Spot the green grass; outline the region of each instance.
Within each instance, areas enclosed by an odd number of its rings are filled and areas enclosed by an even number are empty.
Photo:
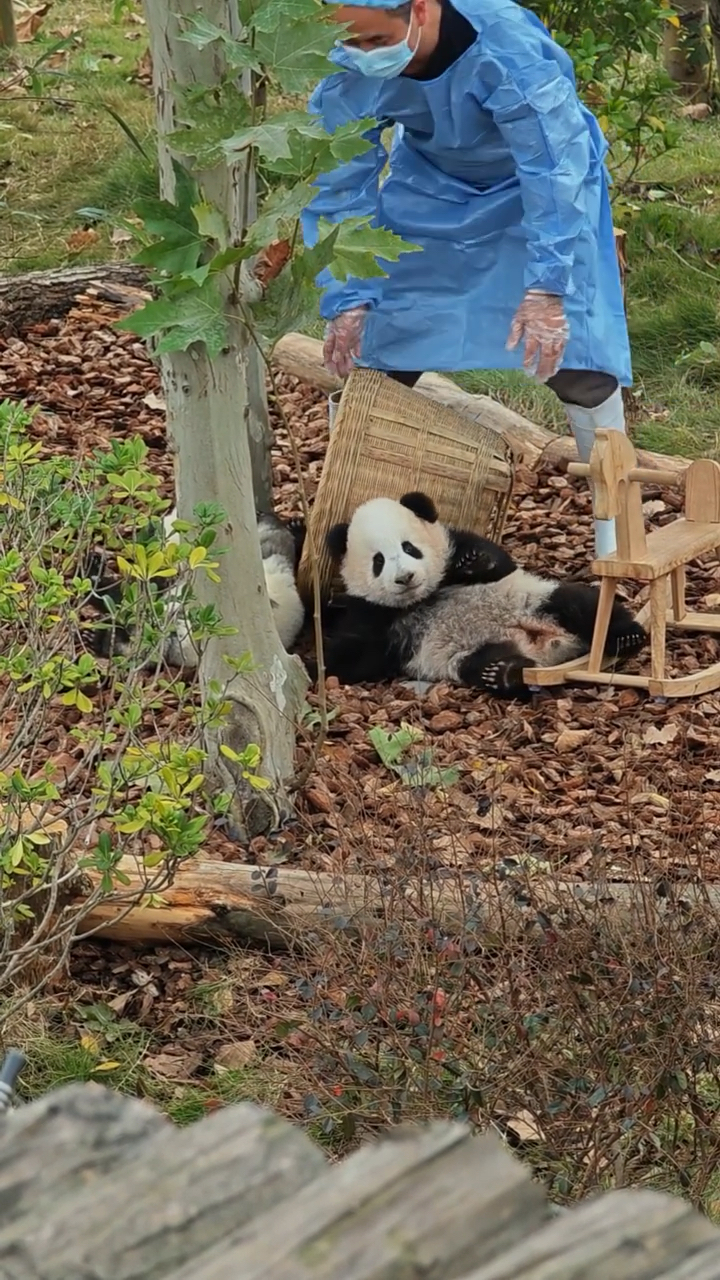
[[[110,5],[84,0],[77,4],[57,0],[33,41],[19,45],[17,60],[33,78],[24,84],[17,82],[18,67],[11,62],[0,63],[2,121],[11,127],[0,130],[0,270],[23,271],[124,256],[125,246],[112,244],[107,229],[99,229],[98,239],[79,251],[66,244],[68,236],[83,225],[76,212],[83,205],[94,205],[125,213],[138,193],[156,190],[152,100],[147,88],[131,80],[146,46],[145,26],[137,21],[141,8],[133,3],[115,23],[110,18]],[[148,154],[146,160],[111,113],[115,113]],[[15,74],[15,88],[6,87]],[[70,39],[69,49],[57,47]]]

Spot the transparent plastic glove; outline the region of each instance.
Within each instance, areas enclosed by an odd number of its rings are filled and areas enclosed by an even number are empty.
[[[329,372],[343,378],[348,377],[354,366],[354,358],[359,358],[363,330],[367,312],[366,306],[351,309],[335,317],[326,328],[323,354],[325,366]]]
[[[524,370],[542,384],[558,373],[569,336],[569,329],[561,297],[545,293],[529,291],[514,316],[507,343],[507,349],[512,350],[524,339]]]

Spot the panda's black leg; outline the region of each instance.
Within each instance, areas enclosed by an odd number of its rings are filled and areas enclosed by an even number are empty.
[[[297,571],[303,551],[306,534],[306,525],[303,517],[293,517],[287,520],[286,526],[293,538],[295,551],[295,571]]]
[[[578,636],[589,651],[592,641],[599,600],[599,593],[596,587],[580,583],[567,582],[559,585],[553,592],[542,609],[543,614],[551,618],[572,634]],[[647,634],[641,625],[636,622],[629,610],[622,602],[615,600],[613,604],[608,629],[605,652],[610,657],[629,657],[638,652],[647,641]]]
[[[497,697],[530,699],[531,693],[523,678],[523,670],[536,664],[524,656],[516,644],[510,641],[485,644],[465,657],[459,665],[458,676],[462,683]]]

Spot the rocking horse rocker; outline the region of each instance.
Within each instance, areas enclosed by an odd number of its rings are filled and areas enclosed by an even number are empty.
[[[592,572],[601,579],[599,603],[590,654],[554,667],[527,669],[523,675],[528,686],[555,686],[574,681],[640,688],[657,698],[676,698],[702,694],[720,688],[720,662],[688,675],[674,678],[666,677],[666,628],[720,633],[720,612],[697,613],[686,608],[686,564],[720,546],[720,464],[707,458],[693,462],[679,474],[637,467],[637,455],[627,436],[615,430],[598,430],[589,463],[570,463],[568,473],[589,478],[593,497],[593,512],[597,519],[616,519],[616,551],[593,561]],[[609,670],[603,655],[609,620],[618,582],[625,578],[649,584],[649,600],[637,620],[650,631],[650,675],[635,675]],[[680,518],[646,535],[640,488],[644,482],[685,489],[684,513]]]

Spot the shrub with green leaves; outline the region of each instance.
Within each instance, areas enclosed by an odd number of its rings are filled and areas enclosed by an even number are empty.
[[[556,40],[573,58],[580,95],[595,113],[611,145],[611,166],[620,183],[633,177],[641,165],[677,144],[678,137],[677,125],[663,117],[672,82],[662,67],[660,52],[664,32],[669,21],[677,26],[678,20],[666,0],[578,0],[522,0],[544,22]]]
[[[81,462],[62,456],[45,456],[31,432],[32,416],[16,403],[0,403],[0,726],[0,989],[8,994],[32,968],[34,978],[61,963],[86,914],[106,895],[120,892],[128,906],[158,896],[180,862],[200,850],[214,819],[227,810],[230,797],[205,795],[203,732],[210,722],[223,722],[223,687],[212,687],[202,709],[195,688],[158,664],[149,673],[145,668],[148,646],[160,652],[172,622],[160,587],[171,578],[175,594],[180,596],[199,651],[209,637],[223,631],[219,619],[193,607],[193,578],[198,572],[214,573],[218,563],[209,553],[222,512],[210,508],[196,513],[197,524],[176,543],[164,547],[156,531],[164,505],[156,479],[146,467],[146,447],[140,438],[117,442]],[[126,579],[138,648],[110,664],[97,660],[88,641],[88,628],[96,626],[87,567],[98,544],[116,551],[119,573]],[[262,787],[256,746],[240,759],[244,780]]]

